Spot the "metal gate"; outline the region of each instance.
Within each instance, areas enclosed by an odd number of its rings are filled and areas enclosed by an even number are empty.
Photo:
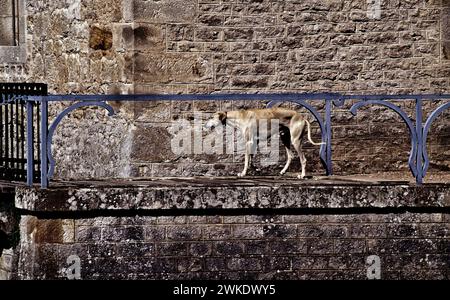
[[[28,96],[42,96],[47,95],[47,85],[43,84],[15,83],[0,83],[0,180],[27,182],[31,184],[40,180],[40,124],[41,120],[40,115],[40,102],[36,101],[28,101]]]

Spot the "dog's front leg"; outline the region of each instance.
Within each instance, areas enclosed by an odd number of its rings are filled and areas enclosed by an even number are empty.
[[[251,156],[252,151],[254,144],[254,139],[255,137],[252,126],[248,126],[243,129],[243,135],[245,142],[245,156],[244,167],[243,171],[237,176],[242,177],[246,176],[249,167]]]
[[[239,177],[243,177],[246,176],[249,167],[250,161],[250,155],[252,147],[253,142],[251,141],[247,141],[245,147],[245,155],[244,168],[242,172],[238,174]]]

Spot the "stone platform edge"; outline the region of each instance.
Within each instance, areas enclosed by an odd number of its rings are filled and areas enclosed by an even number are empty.
[[[359,185],[316,185],[312,186],[302,185],[275,185],[271,186],[263,185],[252,186],[220,185],[199,185],[137,186],[61,187],[44,190],[36,188],[16,187],[15,206],[20,209],[39,212],[58,212],[108,210],[185,210],[248,209],[293,209],[373,208],[450,208],[450,184],[435,184],[419,186],[404,184],[395,185],[391,184],[380,184],[372,185],[363,184]]]

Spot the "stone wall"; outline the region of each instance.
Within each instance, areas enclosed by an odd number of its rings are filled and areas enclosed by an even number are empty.
[[[48,190],[17,188],[16,203],[20,217],[0,212],[2,241],[6,241],[0,260],[0,278],[65,278],[71,255],[80,257],[81,278],[224,279],[285,279],[366,278],[368,255],[378,255],[381,260],[381,277],[387,279],[449,279],[450,199],[447,184],[418,186],[353,182],[341,185],[325,180],[321,182],[263,178],[258,181],[237,181],[232,178],[190,182],[179,179],[161,182],[141,181],[135,183],[110,181],[99,188],[73,185],[67,189],[57,185]],[[0,48],[0,81],[48,82],[51,94],[182,93],[238,92],[242,93],[291,92],[390,93],[450,93],[449,26],[450,2],[446,0],[382,1],[380,16],[363,0],[296,1],[246,0],[133,0],[59,0],[55,1],[26,1],[26,26],[20,48]],[[252,102],[160,102],[110,103],[117,111],[116,117],[108,118],[103,110],[82,109],[75,112],[59,126],[54,143],[54,153],[57,160],[57,177],[67,179],[148,176],[228,175],[237,173],[242,167],[242,155],[176,155],[171,152],[169,126],[172,120],[193,118],[196,111],[207,112],[264,106],[265,100]],[[406,171],[410,142],[400,118],[390,111],[377,107],[363,109],[355,118],[348,112],[351,102],[333,111],[333,160],[336,174]],[[447,112],[437,120],[429,136],[431,171],[449,171],[450,124]],[[306,146],[309,173],[323,173],[318,160],[316,147]],[[275,174],[282,161],[257,173]],[[67,104],[51,104],[51,118]],[[396,102],[412,117],[413,104]],[[427,114],[441,103],[434,102],[425,104]],[[14,60],[16,51],[26,54],[26,59]],[[315,125],[313,139],[318,141],[318,131]],[[300,169],[297,163],[292,165],[291,172]],[[20,237],[16,224],[20,218]]]
[[[0,187],[0,280],[5,280],[10,279],[13,275],[14,270],[17,270],[15,258],[16,260],[17,256],[15,250],[19,240],[19,231],[18,227],[19,217],[15,212],[14,197],[14,191],[11,189],[4,189]]]
[[[372,11],[365,0],[294,1],[248,0],[130,1],[108,0],[28,1],[26,6],[28,59],[26,63],[0,65],[0,80],[47,82],[52,93],[194,93],[231,92],[253,93],[270,92],[339,92],[351,94],[376,93],[404,94],[409,93],[449,93],[450,85],[449,35],[448,28],[450,3],[446,0],[381,1],[380,17],[367,11]],[[195,110],[206,112],[263,106],[260,102],[209,102],[193,101],[188,103],[114,103],[119,115],[109,120],[102,111],[87,109],[78,111],[62,123],[55,138],[55,156],[57,160],[57,177],[64,178],[236,174],[241,167],[243,156],[190,155],[178,156],[173,154],[168,146],[171,138],[168,127],[172,119],[191,118]],[[340,174],[407,170],[409,142],[406,128],[397,115],[380,107],[364,109],[355,119],[350,116],[348,105],[334,112],[333,142],[335,173]],[[450,133],[447,113],[440,117],[429,136],[431,171],[448,171],[450,158],[448,150]],[[308,173],[323,173],[315,147],[307,147]],[[275,174],[282,164],[281,160],[277,165],[261,170],[262,174]],[[401,105],[412,116],[412,105]],[[52,115],[63,107],[52,104]],[[427,112],[436,107],[438,103],[427,104]],[[298,162],[291,167],[292,172],[299,169]]]
[[[100,217],[85,219],[38,219],[34,217],[23,217],[21,222],[22,234],[31,238],[22,244],[21,257],[18,277],[22,279],[67,279],[66,270],[72,263],[66,259],[74,255],[80,258],[81,279],[367,279],[367,256],[378,255],[381,261],[381,279],[449,279],[450,239],[450,215],[438,213],[432,214],[379,214],[358,214],[282,215],[171,216],[153,217]]]
[[[15,205],[20,211],[20,242],[16,248],[12,275],[21,279],[63,279],[76,272],[74,263],[78,263],[81,279],[359,279],[367,279],[367,258],[372,255],[380,257],[381,279],[450,279],[450,190],[448,184],[430,184],[419,187],[405,184],[350,182],[301,183],[297,180],[284,181],[250,180],[238,182],[234,179],[227,182],[185,179],[185,181],[165,180],[150,183],[136,182],[129,186],[119,183],[114,186],[54,187],[48,190],[17,188]]]

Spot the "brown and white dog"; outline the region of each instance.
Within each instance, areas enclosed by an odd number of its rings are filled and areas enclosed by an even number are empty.
[[[246,176],[250,162],[250,156],[254,143],[255,139],[254,135],[256,131],[251,127],[256,125],[258,120],[269,120],[278,119],[280,128],[280,136],[287,153],[287,160],[283,169],[281,170],[280,175],[284,175],[291,163],[293,156],[290,146],[293,145],[299,156],[302,168],[301,172],[298,176],[299,180],[305,178],[306,162],[306,158],[301,148],[301,140],[307,128],[307,138],[310,143],[314,145],[321,145],[325,143],[316,143],[312,141],[311,134],[310,123],[297,112],[293,110],[281,108],[270,108],[268,109],[255,109],[221,112],[215,113],[212,118],[206,122],[205,127],[209,129],[222,125],[230,125],[240,130],[245,140],[245,157],[244,170],[237,176]]]

